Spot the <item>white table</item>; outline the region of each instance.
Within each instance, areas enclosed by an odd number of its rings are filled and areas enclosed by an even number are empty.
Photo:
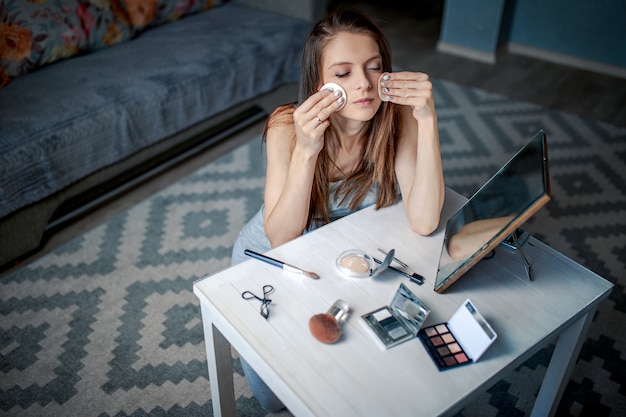
[[[542,417],[554,413],[570,374],[598,303],[610,293],[612,284],[531,237],[523,252],[532,264],[534,280],[529,282],[517,254],[499,248],[492,259],[483,260],[444,293],[438,295],[433,289],[439,255],[443,239],[443,226],[429,238],[410,232],[401,204],[380,210],[366,209],[325,226],[271,251],[268,255],[321,275],[319,281],[293,274],[253,259],[200,280],[194,284],[194,291],[200,300],[205,336],[211,392],[215,416],[236,415],[231,362],[231,345],[246,359],[295,416],[420,416],[449,415],[459,411],[474,398],[552,341],[558,342],[532,413]],[[424,326],[447,321],[466,298],[470,299],[498,334],[498,339],[476,363],[440,372],[418,338],[387,350],[382,348],[362,319],[362,315],[390,303],[400,283],[405,283],[432,311]],[[425,285],[419,286],[392,271],[387,271],[375,279],[344,278],[335,268],[335,259],[344,250],[356,248],[375,254],[378,247],[396,250],[396,256],[425,277]],[[312,315],[325,311],[340,297],[348,302],[353,311],[343,328],[343,335],[339,342],[329,345],[321,344],[309,333],[308,320]],[[260,302],[243,300],[240,294],[247,289],[261,296],[264,284],[274,285],[269,321],[259,314]],[[448,189],[441,225],[464,202],[464,198]]]

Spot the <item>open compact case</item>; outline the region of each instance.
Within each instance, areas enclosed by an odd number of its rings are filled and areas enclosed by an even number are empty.
[[[498,336],[493,329],[478,311],[468,298],[448,322],[424,328],[419,332],[419,336],[434,362],[440,370],[449,369],[458,366],[476,362],[480,357],[495,340]]]
[[[382,261],[377,261],[365,252],[358,249],[351,249],[340,254],[336,260],[336,266],[342,275],[353,278],[363,278],[374,277],[387,269],[394,258],[395,250],[391,249],[386,255],[385,259]],[[375,265],[380,262],[380,265],[376,266]]]
[[[343,252],[336,258],[336,267],[345,276],[353,278],[367,278],[371,276],[375,265],[373,258],[363,251],[356,249],[352,249]]]
[[[382,307],[372,312],[366,314],[362,316],[368,326],[376,334],[377,338],[382,344],[384,348],[389,348],[416,337],[423,323],[429,315],[430,311],[404,284],[401,283],[390,305]]]

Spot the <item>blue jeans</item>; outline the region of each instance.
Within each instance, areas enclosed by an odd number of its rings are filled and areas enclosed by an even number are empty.
[[[243,357],[239,357],[248,383],[252,392],[263,408],[271,412],[276,412],[286,407],[283,404],[245,360]],[[243,253],[244,250],[238,238],[234,245],[231,261],[231,266],[238,264],[250,258]]]

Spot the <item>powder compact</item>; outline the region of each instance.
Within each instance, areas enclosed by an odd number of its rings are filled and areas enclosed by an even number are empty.
[[[374,333],[385,349],[389,348],[416,337],[421,326],[428,316],[431,311],[403,284],[400,285],[390,305],[378,309],[362,316],[368,326]]]
[[[424,328],[418,333],[420,338],[439,370],[444,370],[471,363],[476,362],[479,358],[496,339],[497,335],[493,329],[478,311],[468,298],[448,322]]]
[[[356,249],[351,249],[340,254],[336,260],[336,266],[343,275],[354,278],[367,278],[371,276],[375,264],[373,258],[363,251]]]

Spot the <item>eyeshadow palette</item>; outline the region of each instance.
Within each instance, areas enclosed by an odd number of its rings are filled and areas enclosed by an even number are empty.
[[[430,312],[426,307],[404,284],[400,284],[390,306],[385,306],[362,316],[369,328],[373,331],[385,349],[416,337],[421,326],[428,316]]]
[[[467,355],[459,344],[454,336],[450,331],[447,324],[439,324],[439,325],[426,328],[419,334],[422,341],[435,361],[439,368],[449,368],[455,366],[467,364],[471,362]]]
[[[475,362],[493,342],[497,336],[495,332],[478,311],[468,298],[448,323],[439,324],[422,329],[419,333],[419,337],[439,369],[443,370]]]

